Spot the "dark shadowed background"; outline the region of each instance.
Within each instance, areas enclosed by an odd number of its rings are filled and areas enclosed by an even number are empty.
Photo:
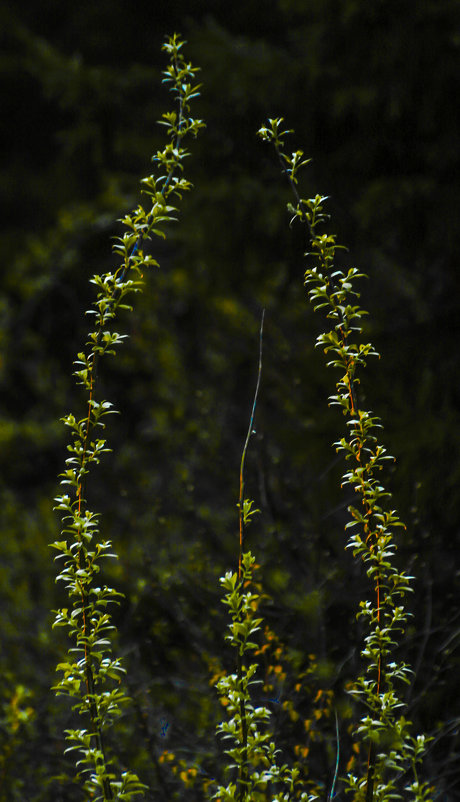
[[[260,314],[266,308],[262,386],[247,462],[247,493],[262,511],[247,534],[267,594],[266,621],[282,640],[290,673],[276,687],[280,699],[291,699],[296,676],[316,665],[315,688],[335,692],[344,740],[351,710],[343,689],[359,668],[359,634],[354,614],[367,586],[343,542],[349,494],[339,489],[343,466],[331,445],[344,432],[342,415],[326,406],[335,378],[314,346],[325,322],[309,308],[303,284],[303,234],[288,227],[287,190],[272,151],[255,136],[268,117],[282,116],[296,132],[288,146],[314,159],[303,175],[302,195],[330,195],[331,228],[350,251],[344,259],[370,276],[362,287],[362,303],[370,312],[364,332],[381,354],[361,379],[367,406],[383,418],[385,444],[397,460],[387,479],[407,527],[398,552],[401,563],[416,578],[411,620],[400,655],[417,670],[407,697],[409,719],[436,738],[427,759],[427,774],[437,785],[441,800],[459,799],[460,546],[458,489],[460,477],[458,206],[460,4],[455,0],[312,0],[153,2],[144,8],[126,0],[4,2],[0,16],[2,112],[0,326],[0,671],[0,800],[79,800],[81,793],[68,782],[51,780],[67,770],[62,729],[69,725],[69,706],[48,691],[67,642],[52,628],[52,610],[64,603],[48,543],[58,538],[59,520],[51,508],[66,454],[66,433],[58,418],[83,404],[72,378],[72,362],[86,339],[92,275],[112,268],[111,238],[121,232],[117,220],[139,200],[139,178],[151,172],[151,156],[163,143],[163,129],[155,123],[172,102],[160,79],[166,60],[160,44],[176,30],[188,40],[186,55],[201,71],[202,90],[193,112],[208,123],[205,132],[191,145],[186,174],[196,187],[181,205],[180,220],[152,250],[162,267],[146,276],[145,291],[118,329],[131,335],[116,358],[106,362],[101,377],[104,394],[122,414],[110,420],[109,445],[114,449],[91,479],[91,505],[101,513],[101,530],[121,557],[110,578],[127,596],[116,617],[136,713],[122,722],[123,758],[152,786],[152,800],[200,799],[199,789],[186,787],[167,765],[182,761],[214,776],[223,760],[213,732],[221,713],[210,679],[221,666],[231,669],[218,578],[236,564],[238,472],[256,378]],[[274,732],[287,754],[304,741],[311,700],[299,699],[299,720],[274,705]],[[328,786],[335,761],[334,724],[324,720],[310,754],[311,773]]]

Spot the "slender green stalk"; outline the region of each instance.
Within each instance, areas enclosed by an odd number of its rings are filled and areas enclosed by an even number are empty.
[[[121,709],[130,703],[122,684],[123,668],[119,659],[112,657],[112,641],[117,632],[107,607],[118,602],[121,594],[112,588],[99,584],[100,562],[104,557],[115,557],[110,542],[99,538],[98,515],[88,508],[86,493],[90,470],[108,450],[106,440],[97,437],[100,428],[105,429],[105,416],[116,412],[109,401],[96,399],[98,367],[103,356],[114,354],[126,336],[110,329],[119,311],[132,309],[125,301],[126,296],[142,290],[142,269],[159,264],[143,251],[143,243],[155,236],[165,237],[162,225],[173,220],[176,208],[168,203],[172,195],[179,197],[192,186],[181,174],[183,160],[188,154],[181,143],[185,136],[198,133],[203,123],[188,116],[190,100],[198,94],[198,86],[193,85],[196,69],[184,60],[181,52],[184,42],[175,34],[163,45],[170,58],[163,81],[169,84],[178,104],[178,110],[165,113],[161,122],[167,129],[169,141],[154,157],[159,173],[143,179],[143,192],[149,197],[150,207],[147,211],[140,205],[122,220],[127,230],[113,245],[121,264],[112,272],[93,276],[91,282],[97,287],[97,297],[89,314],[95,316],[94,330],[89,333],[85,351],[80,352],[75,363],[77,383],[83,386],[87,395],[86,413],[80,420],[70,413],[62,421],[71,429],[72,441],[68,448],[70,454],[60,483],[70,491],[56,498],[56,507],[62,514],[62,539],[52,544],[65,566],[56,579],[65,583],[70,606],[57,610],[54,626],[66,627],[73,644],[66,660],[57,666],[62,675],[54,688],[58,694],[64,694],[75,700],[73,708],[87,721],[86,727],[66,730],[66,738],[71,744],[65,752],[76,750],[78,754],[78,776],[87,795],[96,801],[128,800],[142,792],[145,787],[131,771],[124,771],[118,779],[108,755],[105,740],[106,731],[121,714]]]
[[[359,306],[355,282],[364,276],[355,267],[344,271],[335,267],[336,251],[344,246],[337,245],[335,235],[320,232],[328,218],[323,209],[326,198],[318,195],[310,199],[302,199],[297,188],[299,170],[309,163],[300,149],[288,156],[284,151],[284,136],[290,132],[282,129],[282,119],[272,120],[258,132],[262,139],[273,143],[280,164],[294,194],[295,204],[287,204],[293,218],[307,227],[311,249],[306,255],[311,262],[304,273],[310,301],[315,310],[324,309],[331,328],[317,338],[317,345],[333,357],[327,365],[339,369],[341,376],[336,385],[337,392],[329,399],[331,404],[339,406],[346,418],[347,434],[334,444],[337,450],[343,453],[350,466],[343,476],[343,485],[350,485],[356,493],[358,504],[349,506],[350,519],[345,528],[354,530],[346,545],[361,559],[374,591],[374,600],[361,601],[358,616],[366,624],[367,632],[362,653],[366,666],[351,692],[364,703],[368,713],[360,719],[355,735],[366,746],[367,756],[361,778],[349,773],[346,783],[355,800],[370,802],[403,797],[397,786],[403,767],[411,766],[415,778],[410,790],[415,800],[427,800],[430,793],[428,786],[418,781],[416,764],[422,759],[425,737],[411,737],[410,724],[400,712],[403,705],[398,696],[397,685],[408,682],[409,668],[396,660],[394,652],[403,632],[407,617],[404,605],[405,596],[411,590],[409,577],[395,566],[396,543],[393,530],[403,526],[396,511],[388,508],[390,494],[381,483],[379,474],[387,460],[392,459],[378,442],[377,431],[381,426],[379,418],[361,407],[357,391],[357,369],[365,367],[368,356],[378,356],[371,343],[356,342],[356,336],[362,334],[361,319],[368,313]]]
[[[239,579],[241,578],[242,562],[242,558],[244,546],[244,528],[250,522],[250,517],[257,510],[251,511],[252,502],[248,500],[244,501],[244,472],[245,460],[250,438],[253,433],[255,433],[253,429],[255,413],[260,385],[262,370],[263,329],[264,325],[265,308],[262,312],[259,336],[259,356],[257,380],[251,414],[247,433],[241,457],[239,481],[239,499],[238,503],[239,517],[239,546],[238,575]]]
[[[237,651],[237,673],[221,677],[217,683],[218,695],[224,700],[228,719],[218,724],[217,731],[231,746],[225,750],[231,761],[229,768],[237,768],[237,782],[218,787],[213,797],[218,802],[265,802],[268,798],[275,802],[288,802],[295,799],[301,802],[309,802],[313,799],[303,788],[298,769],[291,769],[286,765],[279,766],[277,762],[277,751],[272,735],[267,726],[271,713],[266,706],[254,706],[251,687],[262,682],[253,678],[258,670],[257,662],[247,665],[248,655],[259,647],[252,639],[258,631],[263,620],[259,615],[260,594],[252,591],[255,560],[251,552],[243,552],[244,531],[259,510],[253,509],[253,501],[244,498],[244,473],[245,459],[254,424],[254,420],[261,379],[264,312],[260,324],[258,375],[248,430],[243,449],[240,468],[239,502],[239,556],[237,573],[228,572],[220,581],[226,592],[222,602],[229,608],[231,621],[226,639]]]
[[[336,736],[336,761],[334,775],[331,790],[328,796],[328,802],[330,802],[334,797],[338,774],[340,759],[340,747],[339,730],[337,710],[335,712]]]
[[[244,473],[245,459],[250,438],[253,432],[254,419],[260,385],[262,365],[263,331],[265,311],[263,309],[261,320],[259,336],[259,356],[257,380],[249,424],[240,464],[239,493],[238,509],[239,513],[239,547],[238,570],[238,581],[242,580],[242,568],[244,541],[244,531],[250,520],[250,516],[259,511],[251,510],[252,502],[244,499]],[[239,770],[240,774],[239,797],[239,802],[244,802],[248,781],[248,730],[244,695],[242,694],[240,700],[240,711],[241,717],[243,758]],[[242,656],[239,650],[237,656],[237,672],[238,682],[242,683],[243,673]]]

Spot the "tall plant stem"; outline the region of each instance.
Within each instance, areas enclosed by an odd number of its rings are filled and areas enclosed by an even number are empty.
[[[332,357],[327,365],[340,371],[335,394],[329,397],[329,403],[340,407],[346,419],[347,434],[334,443],[336,451],[344,453],[349,466],[343,475],[343,485],[351,486],[359,501],[357,506],[349,505],[350,518],[345,528],[355,528],[345,544],[361,559],[372,589],[371,600],[361,600],[358,616],[367,623],[362,655],[366,665],[350,692],[363,701],[367,710],[354,731],[367,751],[367,763],[361,767],[361,778],[350,772],[346,778],[349,788],[358,795],[354,798],[373,802],[377,788],[380,799],[392,798],[399,762],[404,757],[414,770],[414,787],[423,795],[426,789],[417,781],[416,768],[424,749],[424,736],[412,737],[409,732],[410,724],[401,713],[396,683],[408,682],[409,667],[394,659],[392,654],[397,644],[396,634],[402,632],[407,618],[403,600],[410,587],[410,577],[397,568],[393,559],[397,548],[393,533],[395,527],[403,527],[396,510],[388,509],[389,494],[377,476],[386,460],[392,459],[378,440],[376,431],[381,428],[380,419],[360,405],[356,388],[360,380],[356,376],[357,369],[366,366],[368,356],[378,356],[372,345],[355,338],[364,331],[359,321],[368,313],[356,303],[360,295],[353,283],[365,276],[355,267],[342,269],[336,265],[338,245],[334,234],[320,233],[329,217],[322,209],[327,197],[301,198],[297,187],[299,170],[309,163],[300,149],[287,156],[282,138],[291,131],[281,130],[282,118],[268,120],[269,125],[258,130],[262,139],[273,144],[282,170],[296,201],[287,205],[292,217],[308,229],[309,251],[304,255],[310,258],[304,273],[309,299],[315,310],[324,309],[329,322],[327,331],[317,337],[316,344]]]
[[[306,226],[308,230],[310,241],[313,242],[315,235],[315,220],[311,215],[305,203],[300,196],[292,172],[288,167],[278,144],[275,141],[275,148],[282,171],[287,180],[296,200],[299,218]],[[328,295],[328,299],[335,312],[340,323],[338,329],[342,342],[346,348],[348,337],[348,327],[346,317],[335,300],[334,293],[339,289],[339,285],[335,282],[329,265],[325,262],[320,266],[325,272],[325,279],[331,289]],[[359,413],[359,409],[353,373],[354,367],[353,357],[345,357],[345,365],[346,371],[345,375],[349,397],[349,413],[352,418]],[[376,754],[374,744],[370,743],[368,752],[366,796],[366,802],[373,802],[375,761]],[[380,627],[381,600],[380,596],[381,582],[381,576],[377,571],[375,579],[375,586],[377,617],[378,626]],[[380,695],[383,665],[381,650],[378,658],[377,681],[377,694]],[[363,482],[361,487],[363,503],[365,507],[365,517],[369,520],[373,510],[367,505]],[[371,540],[373,532],[367,531],[367,540]],[[360,462],[360,453],[358,453],[358,462]],[[370,543],[371,552],[374,546]]]
[[[67,447],[73,456],[66,460],[66,468],[60,484],[72,487],[72,492],[56,497],[57,509],[62,510],[64,539],[53,543],[66,565],[57,578],[65,583],[74,609],[64,608],[58,611],[54,626],[67,626],[77,648],[70,649],[68,660],[59,664],[57,669],[64,673],[54,690],[80,700],[74,707],[82,715],[89,716],[90,728],[66,730],[66,737],[74,744],[65,751],[80,750],[79,776],[89,797],[109,802],[113,798],[127,800],[145,789],[133,772],[124,771],[117,780],[104,750],[103,733],[121,713],[121,706],[130,703],[120,682],[124,669],[120,660],[112,657],[111,640],[107,636],[116,632],[107,605],[116,604],[121,594],[109,587],[96,585],[95,579],[102,557],[117,557],[110,552],[111,542],[98,539],[97,515],[88,509],[86,490],[90,468],[99,462],[103,452],[109,451],[104,440],[97,437],[96,428],[105,426],[101,419],[114,411],[110,402],[97,400],[97,375],[101,356],[116,353],[115,349],[126,336],[109,330],[120,309],[133,309],[123,300],[127,295],[141,290],[144,267],[159,265],[151,256],[144,254],[142,243],[154,236],[166,237],[161,226],[176,219],[172,214],[177,208],[168,204],[172,195],[180,198],[192,186],[182,175],[182,161],[188,154],[182,145],[182,139],[189,134],[197,135],[204,123],[189,116],[189,101],[198,94],[199,87],[191,83],[197,70],[178,53],[184,44],[175,33],[162,47],[170,54],[170,63],[163,73],[178,102],[178,110],[165,113],[160,123],[168,128],[168,144],[153,157],[159,168],[159,175],[150,175],[142,180],[143,192],[152,199],[149,212],[141,205],[122,219],[126,229],[122,237],[117,238],[113,249],[121,259],[121,264],[112,272],[94,275],[90,282],[98,288],[97,297],[88,313],[96,316],[94,330],[89,333],[85,351],[80,352],[75,363],[79,368],[74,374],[87,393],[85,416],[78,421],[72,413],[61,419],[71,429],[73,443]],[[118,687],[113,687],[114,680],[118,680]]]
[[[100,755],[100,763],[107,766],[107,761],[104,749],[104,742],[98,707],[96,699],[92,656],[88,649],[86,638],[88,631],[88,600],[83,585],[81,585],[81,597],[84,635],[85,671],[86,685],[89,702],[89,710],[96,753]],[[86,482],[86,456],[90,437],[94,428],[94,423],[91,418],[92,405],[97,382],[97,371],[101,346],[106,319],[101,319],[98,326],[97,335],[93,349],[89,379],[90,384],[87,409],[87,414],[80,477],[77,489],[78,507],[78,515],[81,516],[84,505],[84,490]],[[145,231],[140,231],[127,261],[119,271],[118,281],[120,288],[115,287],[110,303],[114,315],[121,296],[121,287],[130,272],[134,258],[146,236]],[[174,150],[178,149],[182,140],[183,112],[183,101],[180,95],[179,106],[178,133],[174,142]],[[175,163],[171,168],[158,194],[164,198],[172,178],[179,165]],[[103,779],[104,801],[113,799],[112,787],[109,779]],[[85,554],[80,531],[77,531],[77,537],[81,542],[79,553],[80,568],[83,570],[85,566]],[[147,219],[147,231],[153,220],[153,215],[151,212]]]
[[[241,459],[239,479],[239,499],[238,503],[239,517],[239,546],[238,569],[238,581],[242,579],[242,563],[244,544],[244,529],[250,514],[250,507],[245,509],[244,488],[244,471],[246,454],[253,429],[254,419],[260,385],[262,368],[263,331],[265,312],[265,308],[262,312],[259,334],[259,354],[257,379],[250,419]],[[241,694],[240,709],[242,736],[242,760],[239,771],[239,802],[244,802],[248,781],[248,728],[244,696]],[[237,665],[237,676],[238,682],[241,686],[243,676],[242,655],[238,650]]]
[[[238,503],[239,515],[239,547],[238,570],[238,579],[241,579],[242,565],[242,558],[244,547],[244,530],[245,522],[244,499],[244,474],[245,460],[250,438],[253,430],[254,419],[261,379],[262,367],[263,331],[265,312],[263,308],[259,333],[259,355],[257,379],[253,402],[249,424],[241,458],[239,480],[239,499]]]

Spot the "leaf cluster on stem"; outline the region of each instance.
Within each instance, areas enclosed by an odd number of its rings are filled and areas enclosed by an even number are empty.
[[[398,694],[402,683],[409,682],[410,668],[394,656],[406,623],[405,597],[411,589],[409,576],[397,566],[395,559],[396,547],[395,530],[404,526],[396,510],[389,508],[391,496],[380,479],[380,472],[390,457],[379,441],[380,419],[370,411],[363,409],[359,399],[357,370],[366,366],[368,356],[379,356],[371,344],[357,341],[363,330],[361,322],[367,313],[360,305],[356,282],[365,276],[357,268],[341,269],[336,268],[336,251],[344,247],[337,244],[335,235],[323,231],[329,217],[324,212],[325,196],[303,199],[298,192],[298,172],[310,162],[299,149],[288,156],[284,149],[284,137],[292,131],[283,129],[283,119],[271,119],[258,132],[261,138],[274,146],[283,172],[291,187],[296,202],[288,204],[292,223],[298,221],[307,228],[310,242],[305,279],[309,300],[315,310],[323,310],[330,325],[327,331],[319,335],[316,343],[330,358],[327,365],[340,371],[335,393],[329,399],[330,404],[339,406],[346,418],[347,433],[334,444],[338,452],[343,452],[348,467],[343,476],[343,485],[352,486],[358,503],[349,506],[350,521],[345,526],[351,532],[346,547],[361,559],[372,590],[372,598],[361,602],[357,616],[365,626],[364,646],[361,652],[365,667],[350,692],[368,709],[355,728],[355,737],[365,746],[366,759],[360,768],[361,777],[350,772],[345,779],[347,789],[357,801],[411,798],[420,802],[430,798],[431,788],[418,781],[417,766],[423,756],[426,738],[411,736],[411,725],[403,715],[404,704]],[[407,771],[411,771],[415,781],[407,785]]]
[[[112,657],[112,644],[117,632],[110,615],[110,605],[118,604],[121,594],[101,581],[101,561],[106,557],[116,558],[111,542],[100,537],[98,515],[89,508],[87,498],[89,473],[109,449],[100,434],[105,428],[107,415],[116,413],[110,401],[96,399],[98,367],[103,357],[114,353],[127,336],[112,329],[119,311],[133,308],[126,301],[127,297],[142,290],[144,268],[159,266],[157,261],[144,252],[144,243],[156,236],[165,237],[162,226],[174,220],[177,209],[171,202],[172,197],[180,198],[192,186],[183,176],[183,161],[189,153],[183,146],[184,137],[196,136],[205,123],[190,116],[190,101],[197,96],[199,87],[195,82],[196,67],[185,61],[181,51],[184,43],[175,33],[163,46],[170,59],[163,80],[173,93],[178,109],[162,115],[161,124],[167,128],[168,142],[153,158],[157,171],[142,180],[142,191],[150,201],[147,209],[141,205],[121,219],[126,230],[115,242],[113,249],[119,261],[118,268],[101,275],[94,275],[91,282],[97,289],[96,299],[88,313],[94,321],[93,330],[89,332],[85,350],[78,353],[74,375],[86,394],[86,412],[81,418],[69,413],[61,419],[71,432],[71,442],[67,447],[70,453],[60,480],[66,492],[56,498],[56,508],[62,515],[62,538],[52,544],[63,566],[56,580],[64,583],[69,605],[57,611],[54,626],[66,628],[72,644],[66,659],[56,666],[61,676],[53,690],[74,700],[73,709],[85,720],[85,726],[66,730],[67,752],[77,752],[78,776],[86,793],[93,800],[128,800],[143,793],[146,787],[131,770],[117,773],[107,751],[106,732],[130,702],[123,686],[124,669],[119,658]]]

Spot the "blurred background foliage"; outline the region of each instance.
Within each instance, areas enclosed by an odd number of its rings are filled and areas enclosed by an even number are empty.
[[[153,788],[154,799],[200,799],[199,785],[221,772],[222,758],[213,733],[220,711],[211,679],[230,666],[218,577],[236,565],[238,470],[255,385],[260,314],[266,308],[263,379],[247,464],[247,489],[263,512],[249,531],[248,544],[259,562],[266,601],[265,687],[273,694],[274,726],[283,750],[309,764],[309,774],[330,787],[336,757],[331,697],[339,711],[344,744],[351,710],[343,688],[359,669],[358,600],[369,591],[343,542],[348,494],[339,488],[342,466],[330,444],[341,435],[342,419],[326,405],[335,379],[313,344],[324,323],[309,310],[303,287],[303,241],[299,231],[288,229],[287,192],[271,153],[254,134],[268,117],[283,116],[296,133],[291,144],[314,158],[304,176],[303,195],[331,195],[332,228],[350,251],[345,258],[371,276],[363,286],[364,307],[370,310],[365,332],[383,356],[361,379],[367,405],[383,418],[385,443],[398,460],[389,481],[406,526],[399,559],[416,577],[412,622],[400,652],[417,670],[408,694],[409,718],[435,737],[426,767],[443,800],[460,798],[458,676],[460,668],[460,591],[458,486],[460,478],[458,216],[458,172],[460,8],[457,0],[312,0],[156,2],[142,8],[125,0],[67,3],[52,0],[5,1],[1,10],[3,133],[0,304],[0,567],[1,581],[0,800],[80,800],[79,790],[59,779],[66,770],[61,733],[71,714],[49,691],[63,644],[51,630],[52,610],[61,603],[48,543],[57,538],[58,522],[51,505],[66,454],[61,416],[82,402],[71,377],[72,361],[85,339],[92,293],[88,278],[113,266],[110,241],[120,231],[116,221],[139,200],[139,179],[150,172],[150,157],[164,140],[156,121],[171,103],[161,81],[164,36],[177,30],[188,40],[187,56],[202,69],[203,90],[193,114],[206,120],[207,130],[192,146],[187,175],[197,187],[181,206],[180,221],[154,249],[162,268],[146,276],[145,292],[120,326],[131,338],[100,376],[104,394],[122,414],[111,420],[109,444],[115,451],[91,478],[91,505],[102,513],[102,535],[112,539],[121,561],[109,570],[127,598],[116,616],[135,706],[123,722],[125,758]]]

